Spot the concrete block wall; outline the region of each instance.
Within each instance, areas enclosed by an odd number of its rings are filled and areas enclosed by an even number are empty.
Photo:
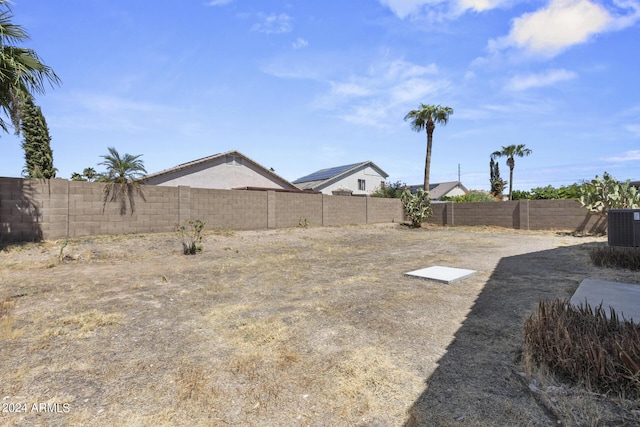
[[[368,223],[388,223],[392,222],[399,223],[404,220],[404,212],[401,203],[398,203],[398,199],[393,199],[370,197],[366,199],[366,206],[367,210],[366,217]]]
[[[475,226],[482,225],[531,230],[568,230],[594,232],[606,231],[606,219],[589,213],[575,200],[519,200],[521,201],[462,203],[432,203],[433,216],[425,222],[440,225]]]
[[[306,219],[311,226],[319,226],[323,225],[323,198],[322,194],[301,194],[282,192],[268,192],[272,193],[275,201],[273,208],[273,215],[275,218],[275,228],[294,227],[298,225],[300,221]]]
[[[267,191],[229,190],[219,190],[191,188],[191,208],[190,213],[191,218],[186,218],[182,220],[199,219],[206,223],[206,228],[257,229],[267,228],[268,224],[267,199]]]
[[[352,224],[367,224],[367,211],[366,207],[367,201],[367,197],[351,196],[335,196],[323,195],[323,208],[325,205],[327,209],[326,216],[323,211],[323,225],[328,226],[336,226]]]
[[[24,241],[93,235],[137,233],[172,232],[179,225],[193,219],[202,219],[208,228],[254,229],[294,227],[304,218],[313,226],[333,226],[385,222],[399,222],[405,219],[400,200],[269,191],[216,190],[181,187],[144,186],[146,202],[137,198],[135,214],[120,215],[118,204],[114,203],[103,204],[103,183],[75,182],[62,179],[44,180],[28,180],[16,178],[0,178],[0,241]],[[486,203],[432,203],[433,215],[426,222],[443,225],[483,225],[536,230],[548,229],[592,231],[606,230],[606,219],[590,214],[575,200],[533,200]]]

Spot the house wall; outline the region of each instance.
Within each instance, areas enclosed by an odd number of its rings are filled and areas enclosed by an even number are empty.
[[[346,189],[351,190],[353,195],[368,195],[372,193],[384,182],[386,178],[373,168],[369,165],[361,170],[357,171],[350,175],[319,190],[324,194],[331,195],[333,191],[337,190]],[[359,178],[365,180],[365,184],[366,186],[364,191],[358,189],[358,182]]]
[[[254,187],[287,189],[292,187],[284,182],[276,179],[243,158],[236,156],[229,155],[213,159],[209,161],[194,165],[187,168],[148,178],[143,181],[148,185],[176,186],[187,186],[195,188],[226,189],[249,187]]]

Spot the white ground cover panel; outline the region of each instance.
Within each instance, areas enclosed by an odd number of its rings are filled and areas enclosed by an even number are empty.
[[[446,283],[451,283],[455,281],[464,279],[476,273],[476,271],[472,270],[439,266],[434,266],[425,268],[405,273],[406,275],[416,277],[433,280]]]
[[[632,320],[636,323],[640,323],[640,285],[636,284],[631,284],[591,279],[584,279],[575,292],[570,301],[572,305],[578,306],[586,302],[593,308],[598,307],[601,303],[608,317],[610,313],[609,307],[613,307],[620,320],[623,317],[628,320]]]

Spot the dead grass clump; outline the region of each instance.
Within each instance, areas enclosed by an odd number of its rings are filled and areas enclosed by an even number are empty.
[[[76,338],[82,338],[86,337],[92,332],[98,328],[118,324],[124,316],[120,313],[105,313],[95,309],[94,309],[56,319],[44,332],[41,338],[45,339],[59,337],[57,336],[73,334]]]
[[[576,307],[563,300],[544,300],[539,303],[538,311],[525,321],[525,345],[524,350],[525,358],[536,364],[546,366],[553,373],[583,385],[589,390],[633,399],[640,397],[640,326],[630,321],[621,321],[612,308],[609,317],[601,305],[593,309],[588,305]]]
[[[590,251],[590,257],[594,265],[612,268],[623,268],[636,271],[640,270],[640,248],[634,247],[600,246]]]
[[[15,301],[11,300],[0,301],[0,340],[9,340],[18,338],[22,335],[23,331],[16,329],[15,324],[15,319],[13,315],[13,310],[15,306]]]

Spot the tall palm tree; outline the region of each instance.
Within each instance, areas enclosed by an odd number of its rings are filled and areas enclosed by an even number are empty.
[[[502,146],[502,149],[494,152],[491,156],[494,159],[498,157],[508,157],[506,162],[510,169],[509,190],[509,200],[512,200],[513,174],[515,163],[514,156],[521,157],[529,156],[532,152],[532,150],[525,148],[525,144]]]
[[[103,202],[103,209],[107,202],[118,202],[120,205],[120,214],[123,215],[127,212],[127,203],[133,215],[135,208],[135,196],[137,195],[146,201],[142,185],[138,179],[146,173],[142,160],[140,159],[141,155],[134,156],[126,153],[122,157],[114,147],[108,147],[109,155],[100,156],[105,159],[100,165],[106,166],[107,170],[101,177],[100,181],[105,182]]]
[[[10,22],[13,16],[7,0],[0,0],[0,110],[10,118],[16,133],[20,132],[21,111],[25,100],[32,97],[34,93],[44,94],[45,81],[49,82],[52,86],[60,84],[60,80],[53,70],[42,62],[34,50],[13,46],[14,44],[29,40],[29,35],[23,28]],[[8,133],[8,124],[0,117],[0,128]]]
[[[426,130],[427,136],[427,143],[424,178],[424,189],[427,193],[429,189],[430,165],[431,161],[432,143],[433,133],[435,129],[435,123],[439,124],[446,125],[450,117],[453,113],[453,108],[447,107],[421,104],[420,109],[412,110],[404,117],[405,121],[410,120],[411,127],[414,131],[419,132]]]

